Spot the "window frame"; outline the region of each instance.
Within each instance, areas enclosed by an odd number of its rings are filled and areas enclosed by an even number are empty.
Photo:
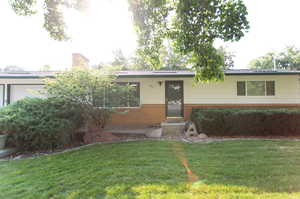
[[[276,95],[276,81],[274,80],[240,80],[236,81],[236,96],[239,97],[275,97]],[[264,82],[264,95],[248,95],[248,82]],[[267,82],[274,82],[274,95],[267,95]],[[244,82],[245,84],[245,95],[238,95],[238,86],[237,86],[239,82]]]
[[[120,82],[116,82],[114,83],[121,84],[136,84],[137,86],[138,103],[138,106],[128,106],[129,105],[129,101],[127,102],[127,106],[118,106],[107,107],[106,104],[106,91],[104,91],[105,93],[104,92],[103,106],[97,106],[100,108],[117,108],[121,109],[121,108],[123,109],[140,108],[141,106],[140,88],[140,82],[135,82],[131,81],[129,82],[123,81],[125,82],[121,81]]]
[[[6,91],[5,84],[0,84],[0,85],[3,89],[3,91],[2,96],[0,93],[0,97],[2,97],[2,101],[3,99],[2,104],[0,107],[4,107],[6,105],[5,102],[5,97]]]

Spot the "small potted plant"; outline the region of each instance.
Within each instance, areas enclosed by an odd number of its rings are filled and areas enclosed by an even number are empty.
[[[8,135],[4,132],[0,132],[0,150],[4,148],[5,146],[5,145],[7,138]]]

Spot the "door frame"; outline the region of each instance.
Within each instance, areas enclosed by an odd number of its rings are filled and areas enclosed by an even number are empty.
[[[172,83],[173,82],[178,82],[180,85],[182,89],[181,90],[181,112],[180,116],[177,117],[184,117],[184,81],[182,80],[166,80],[165,83],[165,117],[168,118],[168,105],[167,92],[168,84]]]

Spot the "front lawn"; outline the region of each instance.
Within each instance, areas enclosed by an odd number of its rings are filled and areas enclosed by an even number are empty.
[[[87,198],[124,199],[129,198],[148,199],[190,199],[245,198],[249,199],[254,198],[300,198],[300,142],[292,141],[228,141],[222,142],[191,144],[167,141],[147,141],[96,145],[84,148],[80,150],[60,154],[45,156],[39,158],[9,161],[0,161],[0,198],[10,199],[17,198],[26,199],[30,198],[35,199]],[[190,179],[198,179],[196,182],[190,182]],[[189,172],[185,169],[185,165],[189,168]]]

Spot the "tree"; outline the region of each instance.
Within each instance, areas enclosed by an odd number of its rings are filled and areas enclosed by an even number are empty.
[[[229,69],[234,67],[234,58],[235,56],[233,52],[227,50],[225,47],[222,46],[217,49],[221,57],[222,56],[224,60],[223,70],[224,69]]]
[[[222,80],[224,75],[222,71],[224,64],[224,57],[220,55],[214,45],[214,40],[219,39],[225,41],[239,41],[244,35],[249,28],[249,23],[247,19],[247,9],[242,0],[176,0],[172,1],[168,0],[128,0],[131,12],[132,12],[138,38],[139,49],[137,51],[139,56],[146,64],[155,69],[162,67],[162,63],[160,57],[160,51],[166,41],[171,41],[172,45],[180,55],[190,56],[189,62],[192,68],[196,73],[195,81]],[[63,8],[81,9],[86,6],[88,0],[44,0],[44,27],[49,32],[51,37],[58,40],[62,40],[69,39],[64,29],[65,25],[63,17]],[[10,0],[12,7],[18,15],[31,15],[36,13],[35,7],[37,0]]]
[[[138,39],[139,46],[138,53],[152,68],[159,68],[163,65],[160,59],[160,50],[166,40],[170,40],[176,51],[183,55],[190,56],[189,62],[192,68],[196,73],[195,81],[206,81],[223,79],[224,74],[222,71],[224,64],[224,58],[214,46],[214,40],[219,39],[225,41],[239,41],[244,35],[249,28],[249,23],[246,18],[247,14],[247,10],[242,0],[178,0],[174,1],[158,0],[129,0],[130,8],[133,13],[136,28],[139,40]]]
[[[45,65],[41,67],[40,70],[40,71],[45,72],[51,71],[51,66],[49,65]]]
[[[287,46],[284,50],[278,53],[273,52],[269,52],[262,56],[253,60],[249,63],[249,67],[251,68],[260,69],[273,69],[275,64],[277,69],[294,70],[300,70],[300,49],[297,48],[293,46]]]
[[[6,66],[3,70],[3,71],[8,72],[21,72],[25,70],[22,68],[23,67],[12,65],[8,65],[10,66]]]
[[[110,65],[112,66],[116,66],[121,67],[122,70],[126,70],[127,69],[129,64],[128,61],[128,60],[124,55],[121,49],[116,49],[118,50],[113,51],[114,56],[113,60]]]
[[[66,8],[71,9],[75,9],[81,11],[85,9],[88,5],[89,0],[43,0],[43,10],[44,22],[43,26],[47,31],[53,39],[60,41],[66,40],[70,39],[65,30],[65,24],[63,12]],[[17,15],[24,16],[29,16],[37,14],[37,8],[38,0],[9,0],[11,6]]]
[[[111,114],[116,110],[112,107],[118,107],[118,105],[130,100],[134,102],[135,99],[133,94],[131,94],[132,89],[130,85],[120,85],[115,82],[116,77],[113,71],[101,69],[103,70],[92,69],[79,67],[73,69],[57,73],[56,78],[46,79],[45,82],[45,91],[47,96],[65,100],[77,104],[83,112],[85,118],[87,118],[87,123],[90,129],[96,128],[96,130],[104,127]]]

